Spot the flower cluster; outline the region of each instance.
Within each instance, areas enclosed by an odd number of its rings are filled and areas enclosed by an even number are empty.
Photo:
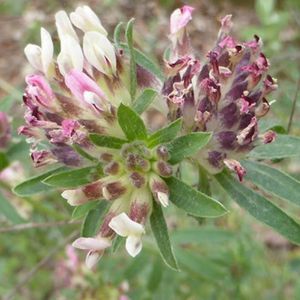
[[[221,21],[221,27],[214,47],[207,55],[207,61],[201,66],[198,58],[194,55],[189,43],[186,27],[191,18],[193,8],[186,6],[175,11],[171,17],[171,32],[172,48],[170,58],[167,64],[168,77],[164,84],[163,93],[169,104],[169,115],[172,120],[181,116],[184,120],[184,126],[183,130],[187,132],[208,131],[213,133],[213,137],[208,145],[197,153],[196,157],[200,164],[211,173],[219,173],[225,166],[236,172],[241,181],[246,171],[238,161],[262,141],[264,143],[271,143],[275,138],[275,132],[269,131],[261,137],[258,132],[258,120],[268,112],[270,107],[266,96],[277,88],[276,80],[267,74],[269,67],[269,62],[261,51],[262,43],[261,39],[255,35],[253,40],[243,43],[239,42],[229,35],[232,26],[231,15],[225,16]]]
[[[94,12],[87,5],[78,8],[68,16],[64,11],[58,12],[55,17],[60,46],[60,53],[55,58],[53,42],[50,35],[45,29],[41,28],[41,46],[31,44],[26,46],[25,55],[36,72],[26,77],[27,86],[24,93],[25,115],[26,124],[19,129],[31,145],[31,156],[35,167],[58,163],[79,168],[91,163],[101,166],[95,178],[90,178],[87,184],[63,191],[62,196],[74,207],[101,199],[110,205],[96,236],[81,237],[74,241],[73,246],[88,251],[86,262],[91,269],[117,236],[126,237],[126,250],[133,258],[142,250],[142,237],[145,232],[145,224],[156,207],[167,207],[170,199],[178,206],[193,215],[191,201],[203,201],[211,203],[207,212],[195,212],[195,216],[217,216],[227,212],[221,203],[195,190],[174,177],[176,165],[186,158],[193,158],[210,173],[219,173],[226,166],[236,172],[241,180],[245,171],[238,161],[260,142],[257,126],[258,120],[268,112],[269,106],[266,96],[277,87],[276,80],[267,74],[269,62],[261,51],[261,41],[257,36],[250,42],[240,43],[228,34],[232,26],[231,15],[223,18],[215,47],[207,55],[208,60],[203,66],[193,53],[186,28],[192,17],[193,8],[188,6],[175,10],[171,16],[170,28],[172,44],[166,64],[166,79],[162,85],[154,73],[134,61],[133,47],[128,38],[124,48],[111,42],[107,36],[107,32]],[[138,116],[151,106],[162,114],[165,127],[151,134],[155,126],[143,122],[149,115]],[[145,98],[150,86],[159,96],[154,103]],[[136,108],[136,100],[133,94],[133,85],[142,100],[142,110]],[[170,185],[182,192],[179,196],[191,195],[191,199],[176,199],[178,193],[171,192]],[[274,141],[274,132],[267,132],[263,137],[263,143]],[[166,231],[164,220],[158,224]],[[157,217],[163,219],[163,215],[158,210]]]
[[[52,38],[45,29],[41,28],[41,46],[31,44],[26,46],[25,54],[32,67],[36,69],[36,73],[26,77],[27,86],[24,95],[24,102],[27,109],[25,115],[26,125],[20,128],[19,132],[27,137],[31,145],[31,157],[36,167],[54,163],[62,163],[68,166],[83,166],[85,162],[73,146],[79,147],[103,166],[104,178],[73,190],[65,190],[61,195],[74,207],[94,200],[103,199],[113,202],[96,237],[79,238],[72,245],[77,248],[89,250],[86,261],[88,267],[93,267],[106,248],[111,246],[115,233],[126,238],[126,249],[131,256],[136,256],[142,248],[141,238],[144,233],[144,225],[151,212],[153,199],[166,208],[168,204],[169,189],[162,178],[172,175],[172,169],[168,162],[168,150],[162,145],[150,148],[142,141],[128,142],[117,120],[117,109],[121,103],[129,105],[131,100],[129,90],[129,60],[122,50],[115,47],[107,37],[107,33],[98,18],[88,6],[78,8],[68,16],[63,10],[55,15],[57,31],[60,41],[60,53],[54,59]],[[89,134],[97,134],[103,136],[111,136],[124,144],[118,149],[97,148],[89,139]],[[153,81],[152,75],[137,64],[138,87],[150,86]],[[82,46],[73,25],[83,32]]]

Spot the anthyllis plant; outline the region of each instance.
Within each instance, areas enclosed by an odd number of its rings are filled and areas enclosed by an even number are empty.
[[[55,18],[60,47],[56,56],[50,33],[41,28],[41,46],[29,44],[25,49],[25,55],[36,72],[27,76],[24,97],[26,124],[19,129],[19,133],[26,136],[31,146],[31,157],[35,167],[56,165],[44,173],[20,184],[14,189],[17,194],[25,196],[44,191],[48,187],[63,189],[62,196],[74,208],[73,217],[85,216],[82,228],[82,235],[72,243],[74,247],[87,251],[86,263],[89,268],[93,268],[107,248],[111,247],[115,250],[124,237],[127,253],[134,257],[142,251],[142,242],[148,220],[160,251],[167,265],[174,269],[178,268],[170,242],[162,207],[166,209],[173,204],[186,212],[189,216],[206,218],[219,217],[228,212],[222,203],[225,195],[235,201],[257,219],[270,226],[295,243],[300,243],[300,226],[296,221],[271,201],[278,198],[300,205],[300,187],[297,181],[283,172],[254,160],[274,160],[296,155],[299,148],[299,139],[279,134],[276,141],[269,145],[277,136],[270,126],[262,125],[261,120],[270,109],[270,95],[277,87],[276,79],[268,74],[270,63],[262,51],[262,40],[257,36],[246,42],[239,42],[229,34],[233,25],[230,14],[224,17],[214,46],[204,59],[192,48],[186,27],[191,20],[193,7],[185,6],[173,12],[170,19],[170,47],[166,50],[162,69],[154,63],[133,45],[133,20],[117,26],[112,40],[94,12],[88,6],[78,7],[69,17],[65,11],[57,12]],[[197,184],[189,184],[183,173],[198,170]],[[216,185],[222,186],[223,192],[219,200],[214,199]],[[188,165],[190,169],[183,170]]]

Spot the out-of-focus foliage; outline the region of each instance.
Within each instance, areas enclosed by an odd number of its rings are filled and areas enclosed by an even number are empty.
[[[74,224],[10,232],[0,233],[0,298],[29,300],[50,299],[76,299],[80,300],[103,299],[120,299],[120,295],[127,295],[131,299],[221,299],[300,299],[300,248],[292,245],[265,227],[258,227],[251,217],[234,208],[235,212],[215,221],[189,220],[181,217],[183,212],[174,209],[165,212],[172,242],[181,272],[175,272],[165,267],[154,245],[154,238],[149,238],[144,244],[145,250],[135,259],[129,258],[122,250],[103,257],[96,272],[87,271],[82,263],[83,259],[66,247],[68,236],[78,233],[84,213],[73,213]],[[233,1],[201,1],[188,1],[190,5],[196,6],[200,13],[197,18],[206,20],[222,10],[222,15],[233,12],[246,20],[237,35],[248,39],[254,32],[262,37],[268,55],[272,64],[272,74],[278,78],[280,87],[275,96],[277,101],[272,108],[271,124],[260,124],[268,128],[278,128],[281,134],[286,130],[298,81],[300,77],[300,0],[256,0],[246,4]],[[21,168],[12,169],[15,176],[7,181],[0,179],[1,192],[0,201],[0,229],[28,222],[39,223],[68,221],[73,211],[57,192],[47,191],[33,197],[29,195],[21,199],[11,193],[10,188],[27,177],[34,175],[28,155],[28,147],[24,140],[17,135],[16,130],[22,122],[21,94],[18,88],[22,86],[22,74],[20,66],[14,79],[6,77],[7,73],[0,71],[0,83],[1,95],[0,110],[11,116],[12,140],[0,157],[0,167],[10,167],[15,162],[20,162]],[[15,1],[5,0],[0,3],[0,22],[11,22],[10,31],[1,32],[1,36],[12,36],[16,31],[19,48],[18,55],[22,56],[22,47],[29,41],[34,43],[37,38],[41,19],[47,19],[46,14],[54,12],[62,7],[73,7],[75,3],[64,0],[31,1],[21,0]],[[159,33],[161,24],[165,25],[164,34],[168,32],[167,21],[159,23],[154,20],[165,19],[173,8],[182,5],[180,1],[167,0],[155,1],[107,1],[88,1],[105,19],[106,11],[113,20],[126,20],[135,14],[145,14],[145,24],[141,24],[138,43],[145,44],[150,51],[157,47],[158,57],[164,45],[154,45],[147,28]],[[282,165],[287,172],[300,177],[299,161],[295,158],[289,164]],[[298,135],[300,128],[300,113],[298,100],[292,128],[293,135]],[[20,37],[20,28],[14,25],[16,20],[29,18]],[[5,50],[8,45],[4,42],[0,49],[4,57],[9,57]],[[188,173],[184,179],[190,182],[198,175]],[[200,44],[206,41],[205,30],[202,30]],[[147,9],[154,11],[153,20],[147,15]],[[295,208],[292,214],[299,215],[300,211]],[[195,28],[202,25],[195,20]],[[10,69],[9,58],[5,67]],[[211,24],[204,23],[207,29]],[[16,88],[10,87],[17,82]],[[207,40],[211,40],[208,31]],[[279,205],[286,205],[278,200]],[[37,267],[37,272],[30,273]],[[221,190],[216,192],[223,195]]]

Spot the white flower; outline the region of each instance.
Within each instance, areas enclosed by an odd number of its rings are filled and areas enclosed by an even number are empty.
[[[42,72],[46,75],[50,75],[49,74],[51,70],[51,66],[53,66],[52,60],[53,58],[53,43],[51,37],[51,36],[48,31],[43,28],[41,28],[41,47],[37,45],[31,44],[29,44],[25,47],[24,52],[30,64],[36,69]]]
[[[75,206],[81,205],[87,202],[88,200],[86,196],[81,189],[77,189],[73,190],[66,190],[60,195],[65,199],[66,199],[70,206]]]
[[[61,51],[57,58],[57,61],[59,69],[62,75],[66,75],[69,72],[74,69],[81,71],[83,70],[84,63],[84,59],[83,54],[81,48],[79,44],[74,38],[69,35],[66,35],[61,38]]]
[[[86,257],[86,264],[89,269],[92,269],[100,259],[101,258],[103,254],[105,249],[111,246],[111,241],[107,238],[105,238],[98,236],[91,238],[86,238],[82,237],[75,240],[72,244],[73,247],[84,250],[88,250],[89,251]]]
[[[79,41],[76,33],[70,21],[66,12],[64,11],[60,11],[55,14],[56,25],[59,38],[61,40],[67,35],[71,37],[78,42]]]
[[[98,32],[94,31],[90,31],[85,34],[83,40],[83,48],[84,54],[88,62],[94,67],[101,72],[107,75],[116,74],[116,59],[115,50],[113,46],[106,36]]]
[[[85,32],[92,31],[96,31],[106,36],[107,32],[102,25],[101,22],[97,16],[92,10],[90,7],[86,6],[81,6],[83,7],[78,7],[75,11],[70,14],[70,18],[73,24],[78,28]]]
[[[111,219],[109,226],[112,229],[119,235],[123,237],[127,237],[126,242],[126,249],[129,254],[133,257],[134,257],[139,254],[142,248],[142,241],[141,239],[143,234],[145,233],[144,226],[138,223],[133,221],[128,217],[126,213],[122,213],[117,216]]]

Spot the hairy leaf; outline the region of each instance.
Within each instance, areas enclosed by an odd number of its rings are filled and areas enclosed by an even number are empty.
[[[198,133],[193,133],[182,136],[177,138],[168,144],[167,147],[169,151],[170,157],[169,162],[172,164],[176,164],[183,160],[185,158],[194,154],[202,148],[208,143],[211,138],[211,133],[203,132],[196,132]]]
[[[260,221],[271,227],[291,241],[297,244],[300,244],[300,226],[297,222],[269,200],[240,183],[236,180],[230,175],[225,172],[223,172],[215,176],[217,180],[231,198],[247,211],[254,217]]]
[[[184,210],[188,213],[194,216],[201,217],[218,217],[223,215],[228,212],[225,207],[221,203],[214,199],[196,190],[180,180],[174,177],[164,179],[168,186],[170,191],[170,200],[178,207]]]
[[[151,215],[150,220],[152,231],[163,259],[167,265],[171,268],[175,270],[178,270],[178,268],[176,260],[174,256],[172,248],[169,237],[168,232],[167,226],[165,221],[161,206],[153,200],[153,210]]]
[[[118,109],[117,116],[118,114],[118,120],[119,124],[129,141],[138,140],[145,140],[147,137],[147,132],[144,124],[143,121],[137,113],[127,106],[121,104]]]

